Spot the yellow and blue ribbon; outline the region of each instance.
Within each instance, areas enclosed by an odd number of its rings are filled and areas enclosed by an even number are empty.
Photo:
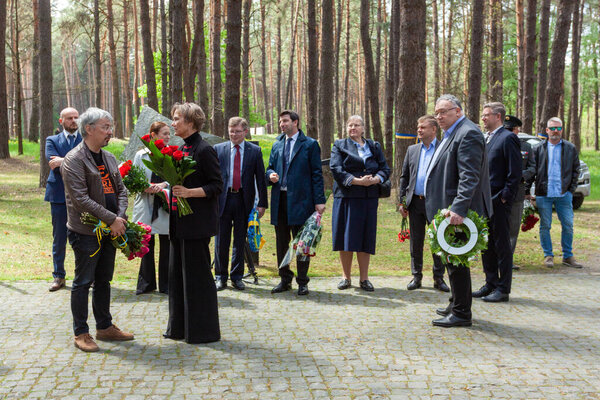
[[[396,132],[395,135],[396,139],[400,139],[415,140],[415,144],[419,142],[418,136],[417,134],[405,133],[400,133]]]
[[[547,134],[543,132],[539,133],[538,132],[537,136],[542,139],[546,139],[547,141],[548,137],[548,134]]]

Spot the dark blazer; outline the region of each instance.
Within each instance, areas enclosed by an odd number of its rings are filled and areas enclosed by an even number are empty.
[[[196,132],[187,138],[184,144],[178,148],[194,159],[197,163],[195,171],[184,180],[183,185],[187,188],[193,188],[202,187],[207,195],[203,198],[193,197],[187,199],[193,213],[179,218],[177,211],[171,209],[170,218],[170,235],[175,234],[176,239],[195,239],[208,238],[214,236],[218,233],[219,209],[218,199],[223,189],[223,183],[220,170],[220,166],[217,154],[213,147]]]
[[[416,184],[419,163],[422,145],[421,142],[408,147],[403,163],[398,193],[398,203],[401,203],[402,197],[406,196],[406,206],[408,207],[412,200]],[[435,150],[437,151],[440,143],[438,139]]]
[[[465,218],[470,208],[483,217],[489,217],[493,214],[488,171],[488,166],[483,135],[477,126],[465,117],[456,127],[449,139],[439,145],[438,154],[432,162],[426,181],[426,210],[428,220],[432,220],[438,210],[451,206],[451,210]]]
[[[265,176],[265,171],[261,148],[255,144],[245,141],[240,145],[244,147],[241,180],[243,190],[242,193],[246,215],[249,215],[254,206],[257,187],[259,196],[258,207],[268,207],[267,190]],[[219,217],[223,212],[227,198],[228,183],[230,174],[231,141],[227,141],[214,146],[218,156],[221,169],[221,174],[223,181],[223,190],[219,198]]]
[[[321,164],[319,144],[316,140],[308,137],[300,130],[297,142],[295,143],[288,168],[287,183],[287,207],[288,225],[302,225],[315,210],[315,204],[325,204],[324,187]],[[271,225],[277,225],[281,181],[283,169],[282,161],[286,135],[282,133],[272,147],[266,174],[267,183],[272,185],[271,198]],[[279,175],[280,181],[274,184],[268,178],[273,171]]]
[[[489,177],[492,199],[499,197],[511,205],[518,190],[518,187],[522,177],[522,164],[519,139],[514,133],[502,127],[497,132],[493,134],[489,142],[486,146],[489,170]]]
[[[45,152],[46,160],[49,162],[52,156],[62,157],[64,158],[69,151],[80,143],[82,140],[81,134],[77,131],[73,147],[70,147],[63,131],[55,135],[47,137],[45,147]],[[65,193],[63,180],[61,175],[60,166],[54,169],[51,169],[46,183],[45,201],[56,203],[65,203]]]
[[[520,141],[520,147],[522,159],[522,177],[521,182],[530,187],[536,174],[536,165],[535,158],[532,147],[527,141]]]
[[[561,147],[561,176],[562,188],[561,195],[567,191],[574,193],[577,187],[579,174],[580,164],[577,149],[573,144],[563,139]],[[537,171],[535,181],[535,196],[546,196],[548,188],[548,141],[544,140],[533,148],[534,155],[536,162]]]
[[[359,156],[357,148],[354,141],[349,138],[336,140],[332,149],[330,161],[330,168],[334,177],[333,190],[333,194],[335,198],[377,198],[379,195],[379,190],[377,185],[367,186],[361,186],[346,184],[355,177],[361,177],[365,175],[378,175],[382,177],[384,182],[389,179],[391,172],[379,143],[369,139],[362,139],[367,142],[371,152],[373,155],[365,161]]]

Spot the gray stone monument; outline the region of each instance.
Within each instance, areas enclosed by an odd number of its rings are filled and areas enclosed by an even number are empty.
[[[174,131],[171,126],[172,120],[155,111],[155,110],[147,106],[144,106],[139,116],[132,135],[121,156],[121,160],[132,160],[134,157],[136,152],[140,150],[143,146],[140,138],[149,132],[150,127],[153,123],[158,121],[166,123],[171,128],[171,137],[169,145],[175,145],[179,146],[183,144],[183,140],[180,138],[174,135]],[[213,146],[218,143],[226,141],[225,139],[205,132],[200,132],[202,138],[206,140]]]

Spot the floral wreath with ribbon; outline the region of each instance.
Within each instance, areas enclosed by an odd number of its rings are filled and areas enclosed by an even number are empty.
[[[443,209],[438,211],[428,229],[429,242],[432,253],[439,256],[445,263],[452,264],[456,266],[461,266],[469,267],[472,262],[476,260],[479,254],[487,249],[489,231],[487,223],[487,219],[480,216],[473,210],[469,210],[467,216],[461,225],[451,225],[446,215],[450,209]]]

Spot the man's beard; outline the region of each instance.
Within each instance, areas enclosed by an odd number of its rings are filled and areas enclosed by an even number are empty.
[[[64,130],[72,134],[76,132],[78,128],[79,127],[71,128],[64,127]]]

